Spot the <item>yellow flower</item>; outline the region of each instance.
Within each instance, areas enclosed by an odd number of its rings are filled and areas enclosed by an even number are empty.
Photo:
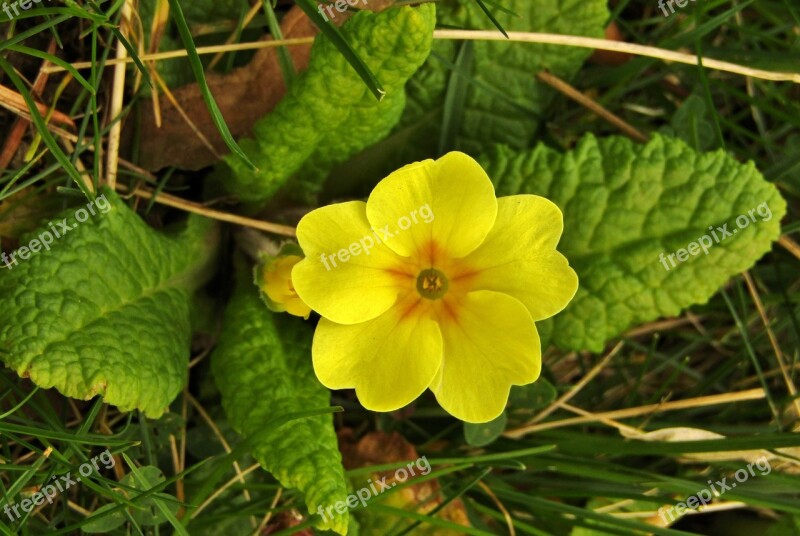
[[[362,406],[375,411],[390,411],[403,407],[430,388],[445,411],[466,422],[489,422],[504,410],[511,386],[529,384],[539,377],[541,366],[541,345],[534,323],[562,310],[576,293],[578,281],[566,258],[555,249],[563,229],[562,211],[549,200],[531,194],[496,198],[491,181],[478,163],[464,153],[452,152],[439,159],[410,164],[389,175],[376,186],[366,203],[357,201],[325,206],[309,213],[298,223],[297,236],[306,257],[291,272],[299,296],[322,316],[313,340],[313,364],[318,380],[331,389],[354,388]]]
[[[291,277],[293,267],[303,259],[299,255],[288,255],[269,261],[263,269],[261,286],[270,301],[271,309],[277,312],[287,312],[292,315],[302,317],[306,319],[310,316],[311,308],[302,301],[295,291]]]

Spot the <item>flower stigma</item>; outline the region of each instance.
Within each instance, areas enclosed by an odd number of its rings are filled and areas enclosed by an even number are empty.
[[[449,281],[445,275],[440,271],[434,268],[422,270],[417,277],[417,291],[424,298],[432,300],[441,299],[447,292],[449,285]]]

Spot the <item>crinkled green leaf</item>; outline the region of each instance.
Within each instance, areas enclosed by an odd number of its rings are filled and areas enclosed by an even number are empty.
[[[0,268],[0,357],[5,364],[43,388],[54,387],[65,395],[81,399],[89,399],[99,394],[124,411],[138,408],[151,417],[159,417],[183,387],[187,377],[190,336],[190,301],[195,289],[205,282],[215,254],[218,234],[214,222],[191,215],[183,232],[165,235],[150,228],[110,190],[102,190],[109,204],[98,203],[93,209],[97,214],[78,224],[76,209],[68,209],[53,220],[52,228],[58,230],[61,219],[73,229],[26,260],[19,258],[11,270]],[[21,246],[52,227],[46,225],[22,240]]]
[[[331,415],[327,414],[295,420],[270,430],[264,430],[265,423],[281,415],[329,407],[330,392],[317,381],[313,371],[310,354],[311,328],[303,321],[285,314],[272,313],[265,306],[247,274],[242,274],[236,292],[225,311],[223,329],[218,345],[212,357],[214,377],[222,395],[223,406],[233,428],[245,437],[261,434],[253,450],[254,457],[287,488],[298,489],[303,495],[310,513],[345,500],[347,493],[343,467]],[[348,524],[348,514],[342,514],[320,523],[319,527],[345,534]]]
[[[775,187],[764,180],[752,162],[742,165],[724,152],[697,153],[680,140],[655,136],[647,145],[637,145],[625,138],[614,137],[598,140],[589,134],[573,151],[562,154],[543,146],[522,153],[501,146],[481,160],[495,182],[498,195],[535,194],[550,198],[564,213],[564,232],[559,247],[579,275],[580,287],[571,304],[553,319],[552,342],[565,349],[601,351],[606,340],[619,335],[630,327],[662,317],[674,316],[691,305],[705,303],[729,278],[751,267],[780,235],[780,223],[787,206]],[[702,249],[682,263],[663,262],[659,259],[683,248],[708,234],[714,242],[705,255]],[[726,226],[728,231],[738,230],[717,244],[709,228]],[[751,223],[737,230],[736,218],[743,214]],[[763,217],[756,210],[764,202]],[[747,214],[754,209],[753,220]]]
[[[592,51],[587,49],[506,41],[476,41],[470,63],[462,68],[473,82],[469,84],[459,135],[454,148],[470,153],[479,153],[497,142],[519,149],[530,147],[542,116],[555,94],[554,90],[536,79],[536,73],[546,70],[564,79],[571,79]],[[605,0],[507,0],[503,6],[517,13],[518,17],[491,7],[499,23],[508,31],[540,32],[602,37],[608,16]],[[433,113],[438,114],[443,108],[450,70],[446,64],[432,56],[412,78],[408,86],[409,103],[400,124],[402,128],[420,125],[417,136],[422,139],[438,140],[441,121],[428,118]],[[438,9],[439,25],[470,29],[497,30],[475,0],[460,0],[441,3]],[[455,41],[442,40],[435,43],[432,51],[452,64],[456,61],[457,45]]]
[[[335,183],[331,189],[338,195],[352,194],[352,188],[338,188],[339,184],[355,185],[374,184],[381,178],[405,164],[439,156],[440,141],[445,151],[457,149],[472,154],[480,154],[498,143],[519,149],[530,148],[535,141],[540,122],[557,92],[537,80],[536,73],[546,70],[566,80],[573,78],[592,51],[580,48],[505,41],[473,41],[472,49],[458,61],[459,41],[435,40],[429,59],[411,78],[406,86],[408,103],[398,124],[388,137],[332,170],[329,182]],[[502,5],[520,16],[514,16],[488,3],[488,7],[507,31],[539,32],[602,37],[608,16],[605,0],[503,0]],[[445,0],[437,3],[438,27],[452,27],[499,32],[475,0]],[[446,97],[450,85],[459,85],[450,92],[459,94],[462,84],[466,85],[466,96],[451,101],[453,121],[444,121]],[[443,124],[450,129],[442,141]]]
[[[297,176],[291,192],[295,196],[312,196],[331,167],[386,136],[399,119],[405,104],[404,84],[429,55],[435,21],[435,9],[431,3],[416,7],[397,7],[378,13],[360,11],[342,27],[342,32],[356,52],[376,75],[387,94],[379,103],[355,71],[331,42],[320,35],[314,43],[308,68],[292,85],[287,94],[270,114],[257,122],[254,127],[254,138],[241,140],[241,146],[259,169],[251,171],[234,157],[227,157],[218,169],[218,176],[227,190],[245,201],[259,202],[267,199],[292,177]]]

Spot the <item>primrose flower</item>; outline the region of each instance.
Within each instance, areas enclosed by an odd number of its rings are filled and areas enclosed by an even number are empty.
[[[389,175],[376,186],[367,202],[353,201],[322,207],[307,214],[298,224],[297,237],[306,256],[291,272],[298,296],[322,316],[315,333],[312,350],[314,370],[321,383],[332,389],[354,388],[363,407],[376,411],[393,411],[410,403],[429,388],[446,411],[465,422],[488,422],[503,412],[512,386],[535,382],[541,371],[541,345],[534,322],[553,316],[565,307],[577,291],[578,279],[565,257],[555,249],[563,229],[562,211],[549,200],[531,194],[496,198],[491,181],[478,163],[464,153],[452,152],[438,159],[412,163]]]
[[[306,319],[310,316],[311,308],[299,298],[294,288],[291,276],[293,267],[303,259],[299,255],[287,255],[278,257],[268,262],[261,271],[260,282],[260,287],[266,295],[269,308],[277,312],[286,312],[292,315],[302,317]]]

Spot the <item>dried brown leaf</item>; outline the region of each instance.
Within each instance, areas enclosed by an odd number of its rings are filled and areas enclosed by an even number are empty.
[[[206,73],[208,85],[231,132],[235,138],[248,135],[255,121],[270,112],[284,95],[286,90],[275,46],[258,50],[249,64],[225,74]],[[140,166],[152,172],[168,166],[175,166],[183,169],[196,170],[213,164],[217,159],[181,116],[179,111],[164,97],[160,96],[162,127],[156,126],[153,102],[144,102],[140,108],[141,125]],[[177,101],[201,132],[212,144],[219,154],[226,154],[228,149],[217,131],[196,82],[176,89],[172,92]],[[294,7],[287,14],[280,25],[284,38],[298,38],[315,36],[318,30],[299,8]],[[310,56],[310,45],[288,47],[290,55],[297,71],[305,70]],[[127,124],[126,135],[131,137],[133,122]]]

